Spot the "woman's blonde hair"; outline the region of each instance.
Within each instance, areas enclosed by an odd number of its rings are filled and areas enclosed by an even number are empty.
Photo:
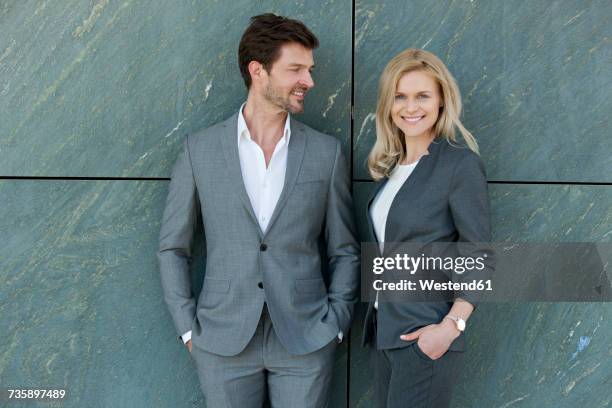
[[[479,153],[477,142],[471,133],[464,127],[459,118],[461,113],[462,107],[460,92],[455,80],[443,62],[433,54],[427,51],[419,49],[407,49],[390,60],[382,73],[379,84],[376,118],[376,142],[368,157],[368,166],[370,174],[374,180],[379,180],[390,175],[395,166],[405,158],[406,152],[404,136],[400,129],[395,125],[391,117],[391,109],[393,105],[398,83],[402,76],[408,72],[419,71],[429,73],[439,84],[442,104],[437,121],[434,127],[435,137],[439,137],[451,142],[456,142],[456,135],[455,128],[458,128],[468,147],[474,152]]]

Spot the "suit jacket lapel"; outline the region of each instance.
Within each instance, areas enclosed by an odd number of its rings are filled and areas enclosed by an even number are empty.
[[[368,225],[368,234],[369,232],[368,242],[376,242],[376,250],[379,256],[382,255],[380,250],[379,241],[376,235],[373,224],[372,218],[370,212],[371,205],[375,198],[385,185],[389,178],[385,177],[385,178],[375,183],[375,187],[370,193],[367,201],[366,210],[366,217]],[[370,298],[366,315],[366,321],[368,321],[367,319],[371,318],[371,314],[373,309],[374,304],[374,300],[376,296],[374,288],[370,284],[369,288]],[[372,337],[372,333],[364,334],[364,339]],[[362,246],[363,249],[363,243]]]
[[[242,176],[237,140],[237,128],[238,112],[223,123],[223,133],[221,142],[223,147],[223,153],[227,162],[227,168],[231,181],[232,185],[239,189],[238,194],[241,200],[252,220],[255,224],[261,238],[263,235],[250,201]]]
[[[385,178],[379,181],[375,185],[375,187],[370,194],[367,202],[366,211],[366,216],[368,224],[368,231],[370,235],[371,240],[379,242],[374,230],[373,223],[370,212],[370,208],[375,198],[382,189],[386,183],[389,178]]]
[[[395,214],[397,207],[397,203],[408,198],[416,183],[425,183],[430,177],[436,163],[437,157],[442,146],[442,143],[448,143],[439,139],[435,139],[428,147],[428,154],[421,157],[418,164],[417,164],[412,173],[398,191],[392,201],[387,218],[387,223],[385,227],[385,241],[387,241],[387,237],[391,237],[391,243],[394,235],[389,227],[391,220],[395,218]]]
[[[287,201],[297,180],[301,168],[305,153],[306,138],[304,125],[291,118],[290,126],[291,130],[291,135],[288,147],[287,166],[283,188],[280,196],[267,227],[264,237],[270,231]]]

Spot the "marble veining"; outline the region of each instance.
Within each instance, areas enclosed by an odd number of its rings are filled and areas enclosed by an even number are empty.
[[[489,180],[519,181],[610,182],[612,140],[609,136],[608,120],[611,104],[608,96],[612,88],[605,67],[612,65],[611,41],[612,29],[608,17],[612,11],[612,4],[604,0],[524,3],[519,1],[492,2],[480,1],[441,1],[425,3],[419,1],[385,2],[356,0],[355,94],[355,124],[365,125],[353,140],[355,179],[367,179],[366,158],[375,140],[375,122],[366,120],[375,109],[378,79],[385,65],[395,54],[408,47],[423,48],[433,52],[443,59],[457,80],[464,99],[463,122],[478,139],[487,168]]]
[[[612,308],[606,303],[490,303],[481,305],[469,323],[468,348],[465,357],[466,364],[459,378],[453,398],[453,407],[489,406],[494,407],[529,406],[554,407],[570,407],[583,405],[586,400],[589,407],[605,407],[610,401],[609,393],[605,389],[604,383],[612,369],[612,362],[609,344],[612,328],[607,322],[612,318]],[[595,242],[610,243],[612,227],[612,189],[608,186],[515,185],[489,185],[494,241],[509,242]],[[363,320],[365,305],[361,303],[352,333],[350,368],[350,407],[372,407],[371,377],[367,374],[369,367],[367,351],[359,346],[362,330],[358,323]],[[359,182],[353,185],[362,240],[366,237],[365,202],[375,183]]]
[[[278,0],[224,3],[219,1],[170,3],[161,1],[125,0],[113,2],[107,0],[58,2],[29,0],[1,7],[0,20],[4,33],[0,42],[0,175],[11,176],[168,177],[182,139],[186,134],[211,125],[232,115],[244,100],[246,94],[237,64],[237,49],[240,37],[250,16],[270,11],[303,20],[320,39],[321,47],[315,51],[316,69],[314,75],[316,86],[306,100],[306,113],[297,117],[307,124],[342,141],[346,156],[350,158],[351,3],[346,1],[324,0],[314,8],[302,3],[287,3]]]

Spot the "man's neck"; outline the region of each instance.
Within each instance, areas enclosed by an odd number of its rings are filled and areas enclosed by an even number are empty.
[[[251,91],[242,112],[252,140],[263,147],[276,145],[278,141],[282,138],[287,117],[287,112],[273,105],[268,101],[263,98],[255,96]]]

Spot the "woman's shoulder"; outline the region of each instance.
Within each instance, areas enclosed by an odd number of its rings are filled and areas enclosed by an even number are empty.
[[[485,174],[485,169],[484,164],[480,155],[472,150],[465,144],[459,142],[455,142],[447,140],[443,140],[439,142],[439,164],[443,164],[444,170],[454,174],[458,173],[467,174]]]
[[[440,154],[439,154],[441,161],[447,164],[450,170],[454,173],[458,171],[466,171],[479,173],[484,172],[484,164],[480,155],[472,150],[465,144],[458,142],[454,142],[446,140],[443,140],[439,142],[440,144]]]
[[[437,142],[440,146],[440,154],[445,156],[447,158],[452,158],[458,160],[469,160],[480,159],[479,155],[468,147],[465,143],[458,141],[451,141],[447,139],[443,139]]]

